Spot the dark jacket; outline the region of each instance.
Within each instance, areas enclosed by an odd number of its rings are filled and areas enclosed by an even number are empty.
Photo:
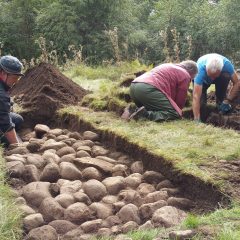
[[[15,126],[11,119],[10,114],[11,103],[9,94],[8,93],[9,88],[4,82],[0,80],[0,130],[4,133],[9,131],[15,127]],[[1,136],[1,131],[0,134]]]

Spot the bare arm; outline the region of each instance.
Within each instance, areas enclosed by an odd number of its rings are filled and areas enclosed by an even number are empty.
[[[238,94],[240,86],[240,80],[239,82],[237,74],[235,71],[231,78],[232,82],[233,82],[233,86],[227,98],[227,101],[231,102]]]
[[[194,85],[193,94],[193,108],[194,120],[200,120],[200,101],[202,93],[202,86],[195,83]]]
[[[16,134],[14,127],[13,129],[5,133],[5,137],[6,137],[10,144],[17,143],[18,143],[17,137]]]

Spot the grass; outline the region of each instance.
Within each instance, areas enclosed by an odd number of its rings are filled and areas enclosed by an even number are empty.
[[[122,62],[119,66],[115,65],[99,66],[93,67],[87,66],[83,64],[76,66],[64,72],[64,74],[70,78],[81,86],[88,90],[97,91],[101,85],[102,84],[108,84],[112,81],[113,82],[118,80],[122,77],[123,77],[125,73],[133,73],[142,70],[151,68],[144,65],[140,64],[138,60],[136,60],[129,63],[130,62]]]
[[[204,124],[197,124],[192,121],[186,120],[158,123],[144,121],[134,122],[136,121],[127,122],[123,121],[116,114],[109,112],[82,111],[75,107],[69,107],[61,110],[62,114],[67,112],[78,116],[84,120],[91,123],[98,129],[106,131],[110,131],[125,138],[130,142],[134,143],[143,148],[173,163],[175,168],[181,171],[181,172],[193,175],[202,179],[206,182],[211,182],[215,184],[227,187],[227,182],[223,183],[223,179],[219,179],[220,175],[231,176],[232,172],[222,169],[217,168],[219,160],[231,161],[240,158],[240,141],[239,134],[233,130],[223,129]],[[97,118],[97,124],[95,123]]]
[[[202,228],[207,226],[209,230],[214,234],[211,235],[213,235],[211,239],[218,240],[233,240],[240,239],[240,206],[239,204],[235,204],[229,209],[221,209],[223,208],[218,209],[214,212],[209,214],[200,216],[194,215],[189,214],[186,220],[184,221],[183,226],[184,228],[197,229],[201,230]]]
[[[21,214],[14,202],[14,198],[13,197],[10,189],[5,182],[5,175],[4,162],[1,154],[0,156],[0,213],[1,211],[0,218],[0,239],[3,240],[17,240],[21,239],[22,234],[21,225]]]

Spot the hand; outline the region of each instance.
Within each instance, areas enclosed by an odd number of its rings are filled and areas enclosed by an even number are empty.
[[[225,102],[221,103],[221,105],[219,107],[219,111],[224,114],[227,114],[232,108],[230,104],[228,103],[223,103]]]

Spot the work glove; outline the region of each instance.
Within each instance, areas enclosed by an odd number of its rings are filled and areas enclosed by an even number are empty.
[[[230,110],[231,112],[232,106],[230,104],[226,103],[222,102],[224,103],[221,103],[220,107],[219,105],[219,111],[224,114],[227,114]]]

